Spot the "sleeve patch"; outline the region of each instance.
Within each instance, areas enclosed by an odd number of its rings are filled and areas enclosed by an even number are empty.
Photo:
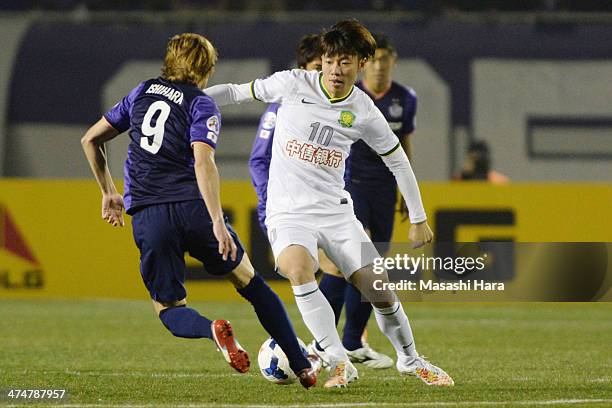
[[[220,124],[219,119],[216,115],[209,117],[206,123],[207,129],[211,132],[218,134],[220,129]]]
[[[277,116],[276,113],[272,112],[267,112],[264,116],[262,120],[262,128],[265,129],[270,130],[274,128],[275,128]]]
[[[259,133],[259,138],[264,139],[269,139],[271,133],[270,130],[262,129]]]
[[[218,138],[217,133],[210,131],[207,134],[207,138],[213,142],[213,143],[217,143]]]

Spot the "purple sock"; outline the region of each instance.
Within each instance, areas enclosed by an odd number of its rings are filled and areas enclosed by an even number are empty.
[[[268,333],[277,343],[285,353],[289,361],[291,369],[296,373],[305,368],[311,367],[310,363],[300,348],[295,332],[282,302],[275,293],[260,276],[256,273],[247,286],[241,289],[237,289],[238,293],[251,303],[261,324]]]
[[[346,323],[344,329],[343,340],[343,344],[346,349],[350,351],[363,347],[361,337],[370,317],[372,309],[371,303],[362,300],[360,292],[352,285],[347,285],[345,296],[346,307],[345,311],[346,317]]]
[[[159,317],[166,328],[175,336],[185,338],[207,338],[212,339],[211,320],[200,315],[196,310],[183,306],[166,308],[160,312]]]

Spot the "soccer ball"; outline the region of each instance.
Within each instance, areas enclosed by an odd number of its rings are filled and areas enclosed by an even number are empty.
[[[273,338],[268,338],[260,348],[258,356],[258,363],[261,373],[265,379],[273,383],[281,385],[286,385],[294,383],[297,379],[296,375],[290,368],[288,359],[283,351]],[[308,356],[308,352],[303,341],[298,338],[298,342],[304,356]]]

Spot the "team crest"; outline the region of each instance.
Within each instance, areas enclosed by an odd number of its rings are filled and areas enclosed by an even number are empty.
[[[356,117],[352,112],[348,111],[341,111],[340,114],[340,118],[337,122],[343,127],[352,127],[353,124]]]
[[[402,116],[403,110],[402,106],[400,104],[398,99],[393,99],[393,101],[388,110],[390,116],[393,117],[398,118]]]

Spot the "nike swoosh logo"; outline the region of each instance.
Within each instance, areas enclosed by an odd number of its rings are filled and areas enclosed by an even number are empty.
[[[315,102],[310,102],[305,100],[305,98],[303,98],[301,102],[305,104],[315,104]]]

